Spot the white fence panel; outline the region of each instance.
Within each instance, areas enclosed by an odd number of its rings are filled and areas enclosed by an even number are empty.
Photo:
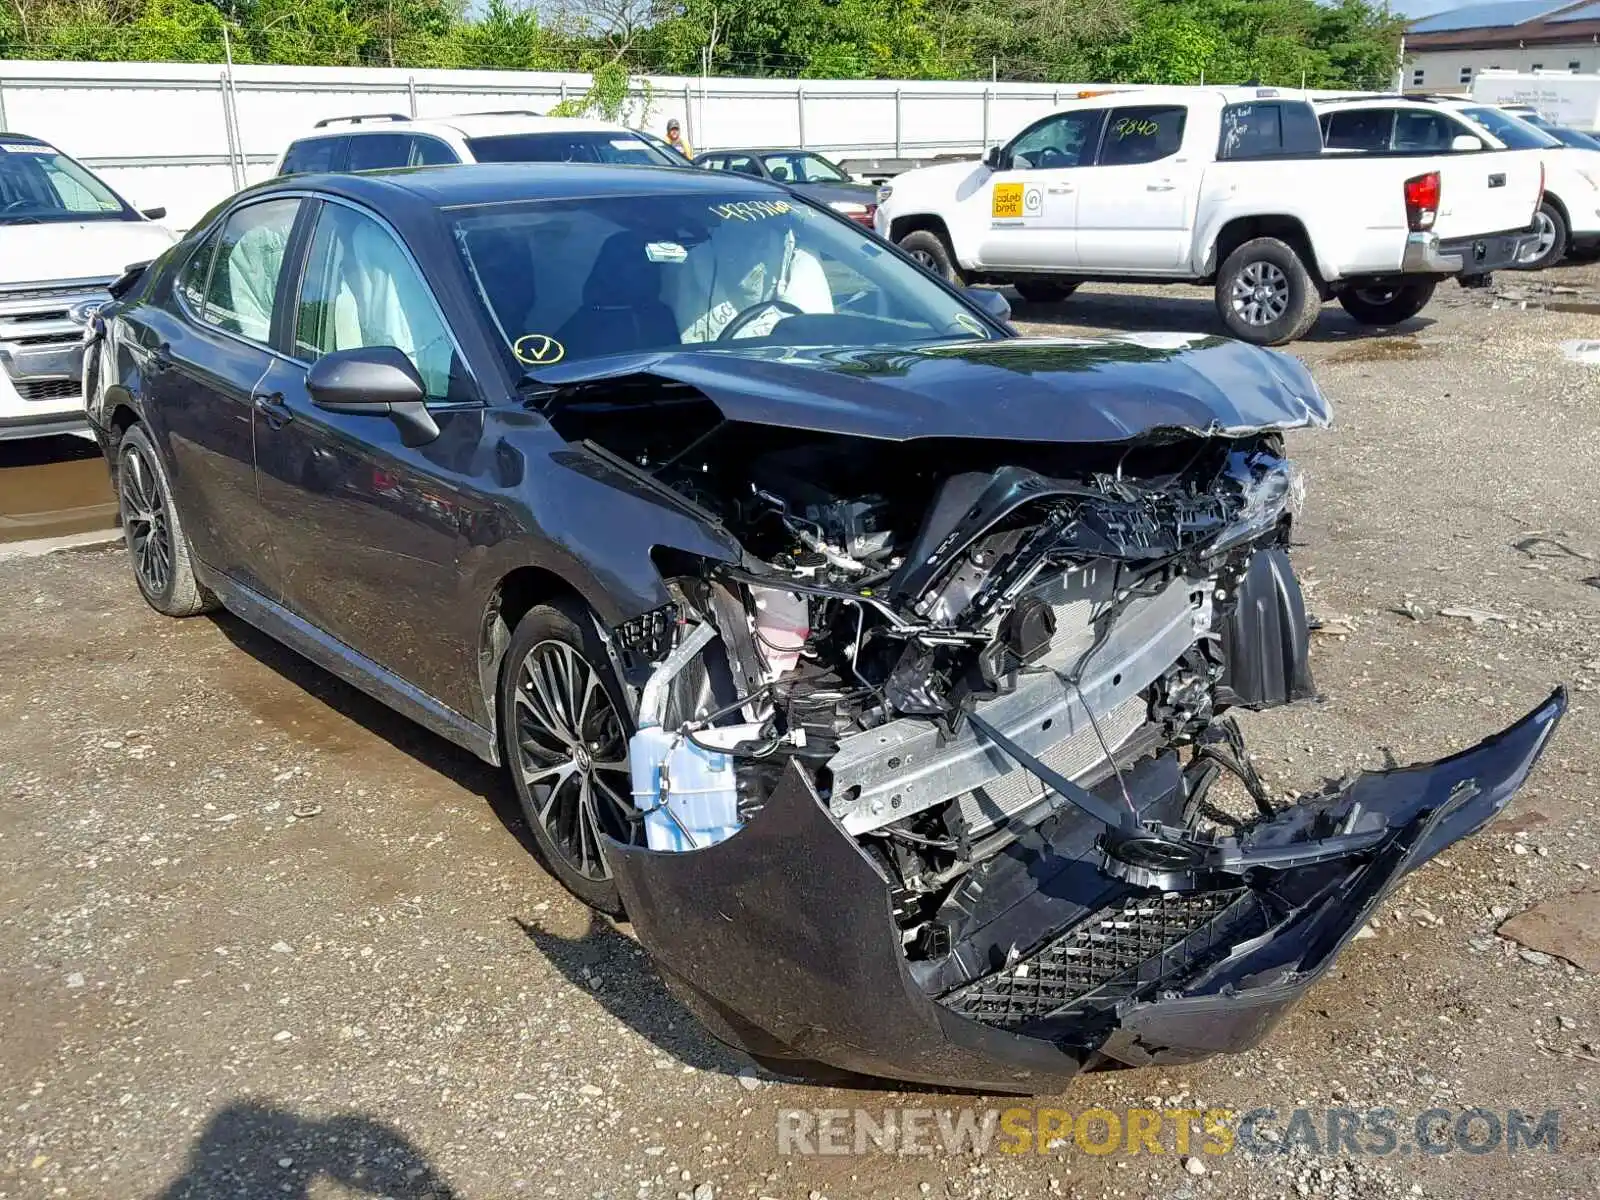
[[[384,112],[430,117],[489,110],[524,109],[541,112],[588,89],[589,77],[577,73],[253,66],[226,69],[218,65],[0,61],[0,129],[39,135],[85,161],[139,207],[165,206],[174,225],[185,227],[240,186],[264,178],[289,142],[329,116]],[[844,157],[975,153],[1006,138],[1086,85],[873,80],[853,81],[648,77],[648,97],[636,86],[629,122],[662,134],[668,118],[679,118],[695,150],[744,145],[803,145]]]

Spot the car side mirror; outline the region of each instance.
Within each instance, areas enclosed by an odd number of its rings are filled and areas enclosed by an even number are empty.
[[[424,445],[438,438],[441,431],[425,404],[426,386],[412,361],[396,347],[378,346],[331,352],[317,360],[307,372],[305,383],[313,403],[325,411],[363,416],[387,416],[400,432],[402,444],[411,447]]]
[[[1001,146],[993,146],[986,151],[983,157],[983,164],[992,170],[1003,170],[1009,166],[1009,157]]]
[[[167,209],[164,207],[154,207],[140,210],[142,216],[152,221],[163,219],[167,214]]]
[[[1450,148],[1452,152],[1475,152],[1483,149],[1483,142],[1476,136],[1468,134],[1459,134],[1453,137]]]
[[[1007,324],[1011,317],[1011,307],[1005,295],[996,289],[988,288],[967,288],[962,290],[967,299],[988,316],[997,321]]]

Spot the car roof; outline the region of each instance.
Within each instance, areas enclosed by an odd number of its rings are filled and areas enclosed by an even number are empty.
[[[16,133],[0,133],[0,143],[50,146],[51,144],[31,135]]]
[[[442,209],[490,205],[530,200],[592,198],[616,195],[702,194],[720,197],[734,196],[792,198],[792,193],[767,181],[748,176],[686,170],[681,167],[567,163],[516,163],[508,164],[471,164],[372,171],[352,174],[314,174],[282,176],[249,190],[253,197],[277,190],[323,192],[381,207],[386,199],[400,199]]]
[[[329,124],[302,135],[297,140],[353,134],[396,132],[429,133],[474,138],[545,132],[588,132],[633,133],[620,124],[585,118],[544,116],[507,113],[477,113],[415,119],[389,120],[366,119],[359,122],[334,117]]]

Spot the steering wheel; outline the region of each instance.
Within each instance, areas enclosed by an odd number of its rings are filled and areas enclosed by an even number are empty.
[[[26,198],[21,198],[7,203],[0,207],[0,212],[7,213],[29,207],[34,203]]]
[[[1059,168],[1071,165],[1068,161],[1065,153],[1057,147],[1051,146],[1044,146],[1032,158],[1032,164],[1035,169],[1050,169]]]
[[[787,300],[774,298],[755,303],[740,311],[722,330],[716,340],[721,341],[729,340],[757,317],[769,309],[775,308],[787,315],[804,315],[804,310]]]

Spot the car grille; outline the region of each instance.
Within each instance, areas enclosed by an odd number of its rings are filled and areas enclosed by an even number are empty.
[[[7,374],[23,399],[36,401],[65,399],[79,394],[84,325],[72,315],[73,310],[84,303],[108,303],[107,281],[90,279],[40,287],[0,289],[0,370]]]
[[[948,992],[941,1003],[953,1011],[994,1026],[1011,1029],[1054,1014],[1103,990],[1126,996],[1206,961],[1239,939],[1238,922],[1226,919],[1245,907],[1255,910],[1258,906],[1251,893],[1242,888],[1212,892],[1129,898],[1099,911],[1038,950],[1001,971]]]
[[[19,380],[15,382],[16,390],[23,401],[44,401],[70,398],[79,394],[81,387],[80,381],[75,379],[54,379],[52,380]]]

